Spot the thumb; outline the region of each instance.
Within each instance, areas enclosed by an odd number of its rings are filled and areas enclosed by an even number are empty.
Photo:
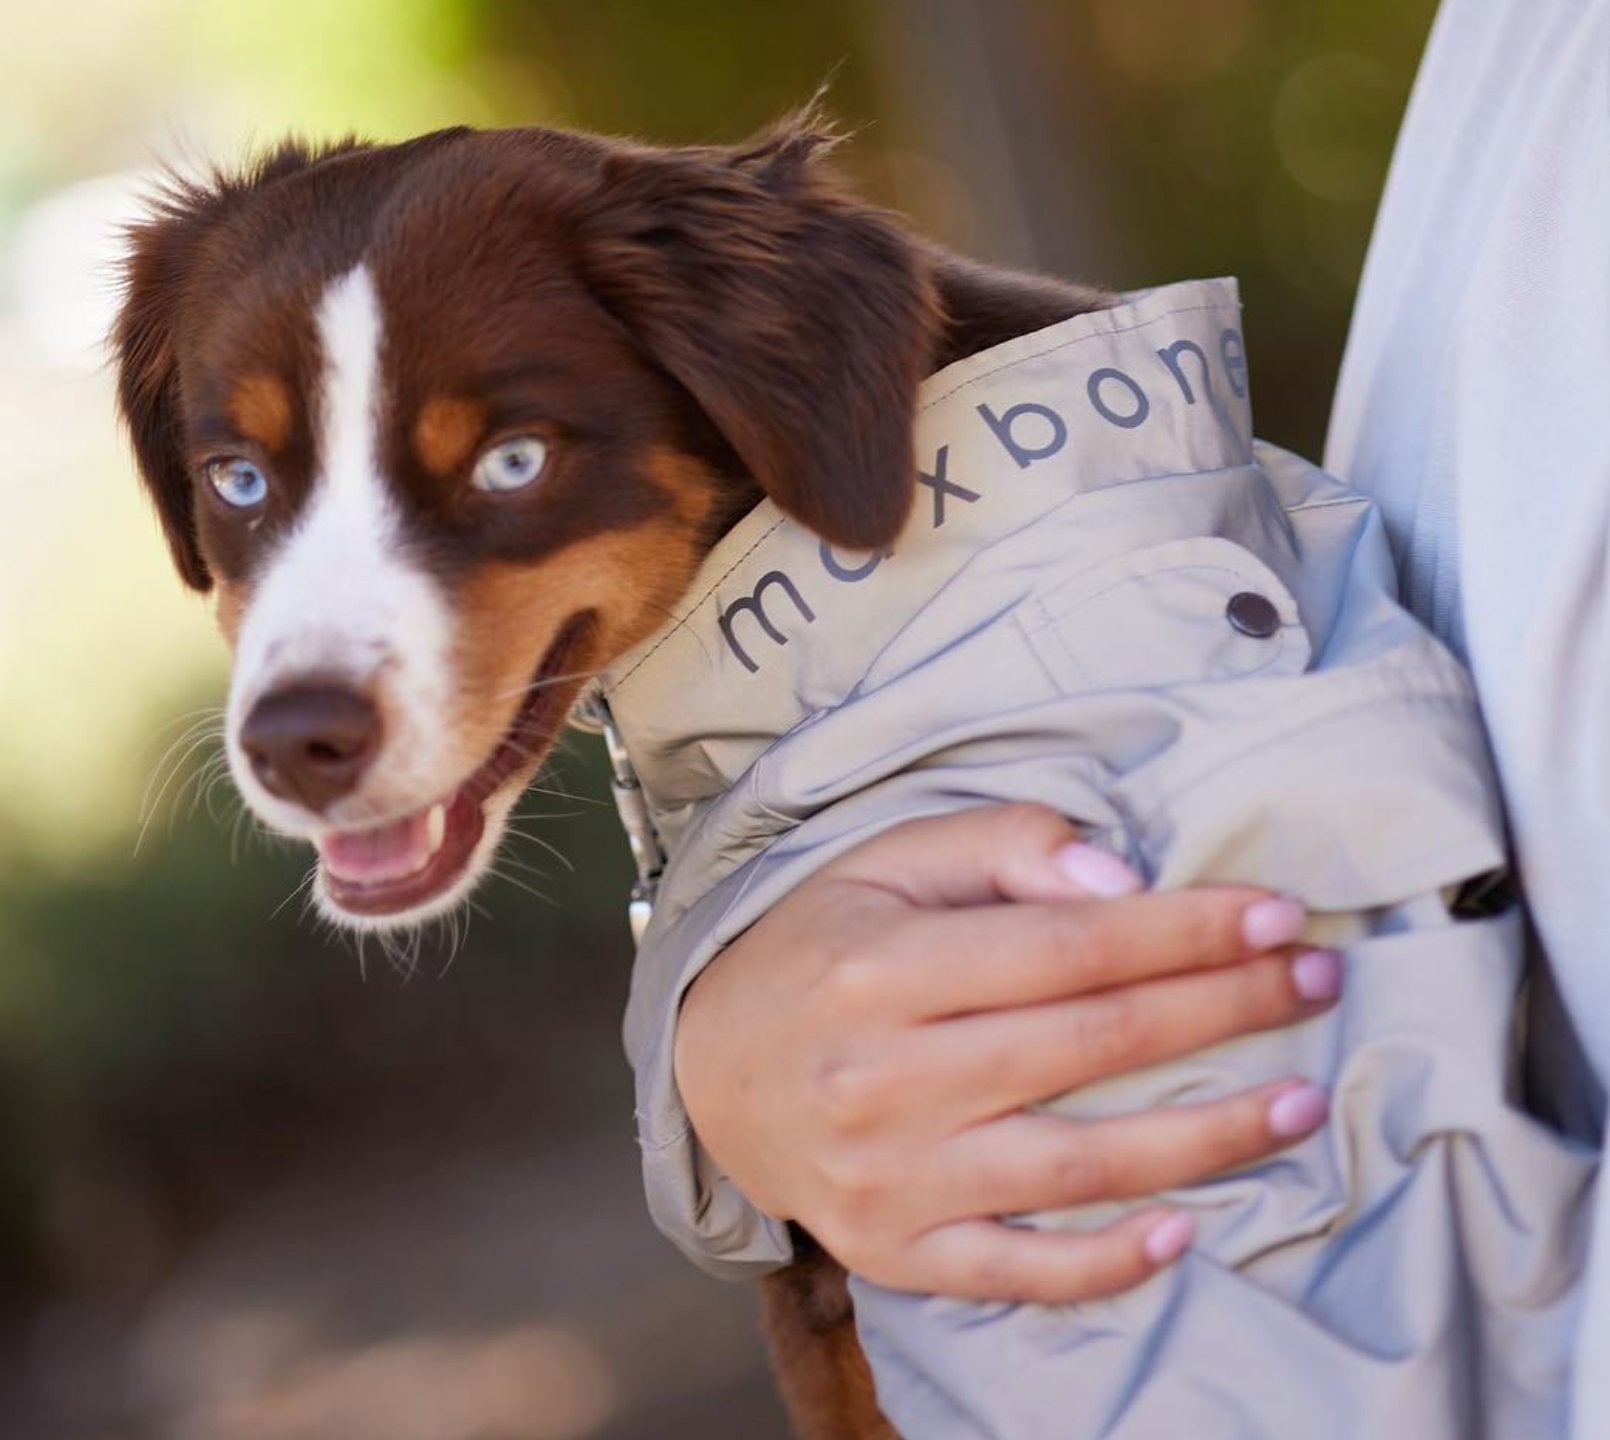
[[[902,822],[852,850],[823,869],[822,875],[890,890],[915,907],[957,907],[1010,901],[1047,903],[1130,894],[1145,888],[1142,878],[1113,853],[1084,842],[1077,826],[1047,806],[1027,803],[980,806],[952,814]]]

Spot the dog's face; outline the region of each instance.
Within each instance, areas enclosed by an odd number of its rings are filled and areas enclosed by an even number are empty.
[[[553,131],[445,132],[395,147],[282,148],[250,174],[171,189],[132,235],[127,294],[115,336],[122,409],[182,578],[216,594],[219,623],[236,656],[225,725],[230,767],[251,808],[273,828],[317,846],[321,909],[354,927],[416,923],[462,900],[491,859],[508,812],[590,673],[662,624],[714,539],[762,493],[836,545],[866,549],[889,542],[902,524],[913,490],[910,415],[937,321],[931,285],[915,249],[884,216],[841,196],[818,171],[819,131],[797,124],[745,149],[660,151]]]

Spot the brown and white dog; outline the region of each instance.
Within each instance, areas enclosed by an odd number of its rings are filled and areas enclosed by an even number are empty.
[[[286,144],[247,172],[170,185],[133,233],[116,344],[121,405],[181,577],[191,588],[216,591],[219,623],[235,654],[225,728],[230,769],[249,806],[270,827],[318,848],[317,903],[327,916],[354,929],[411,926],[460,904],[489,865],[509,812],[590,675],[659,626],[715,540],[763,495],[834,545],[870,550],[894,539],[917,483],[911,432],[917,382],[952,360],[1110,302],[1101,294],[980,266],[930,247],[841,190],[820,160],[832,137],[808,114],[743,147],[663,150],[551,129],[448,130],[395,146]],[[802,1435],[885,1435],[854,1340],[841,1276],[819,1260],[770,1286],[775,1347]]]

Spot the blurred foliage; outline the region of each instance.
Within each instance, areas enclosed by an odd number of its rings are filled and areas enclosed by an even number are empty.
[[[433,927],[401,951],[333,934],[306,911],[306,854],[245,826],[237,800],[217,787],[207,800],[182,783],[177,805],[161,807],[138,856],[104,849],[84,856],[72,875],[14,862],[0,877],[0,1095],[0,1254],[13,1282],[35,1271],[42,1256],[6,1230],[7,1217],[29,1224],[64,1279],[96,1285],[117,1279],[100,1243],[71,1217],[53,1213],[56,1183],[76,1184],[83,1168],[138,1171],[160,1191],[164,1225],[194,1234],[277,1167],[297,1162],[331,1135],[373,1130],[390,1116],[408,1131],[433,1124],[432,1101],[455,1107],[468,1092],[483,1102],[546,1071],[555,1087],[594,1092],[622,1135],[629,1129],[630,1095],[617,1047],[595,1043],[615,1030],[630,963],[622,908],[628,868],[594,741],[567,746],[521,811],[523,826],[539,829],[546,843],[504,858],[457,933]],[[521,1096],[534,1130],[545,1121],[540,1089]],[[580,1023],[588,1045],[558,1043]],[[534,1060],[527,1048],[540,1037],[549,1055]]]
[[[1299,6],[1239,0],[1099,0],[1092,4],[1051,5],[1057,50],[1096,56],[1084,72],[1109,154],[1106,192],[1123,237],[1122,284],[1140,284],[1187,274],[1235,274],[1242,280],[1258,433],[1317,458],[1350,309],[1392,143],[1435,6],[1432,0],[1311,0]]]
[[[803,103],[827,81],[833,81],[833,107],[853,124],[873,117],[873,81],[869,71],[866,5],[855,0],[814,0],[811,4],[660,3],[656,0],[603,0],[579,6],[556,0],[472,0],[486,53],[530,58],[539,68],[538,92],[553,107],[544,115],[514,66],[501,71],[496,94],[500,109],[512,120],[540,120],[638,136],[661,143],[722,143],[737,140]]]

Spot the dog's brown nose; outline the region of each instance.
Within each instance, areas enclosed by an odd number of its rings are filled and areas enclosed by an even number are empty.
[[[327,686],[289,689],[273,692],[258,700],[243,722],[239,741],[259,781],[276,797],[297,801],[318,813],[354,789],[379,748],[381,725],[378,712],[369,700],[348,690]]]

